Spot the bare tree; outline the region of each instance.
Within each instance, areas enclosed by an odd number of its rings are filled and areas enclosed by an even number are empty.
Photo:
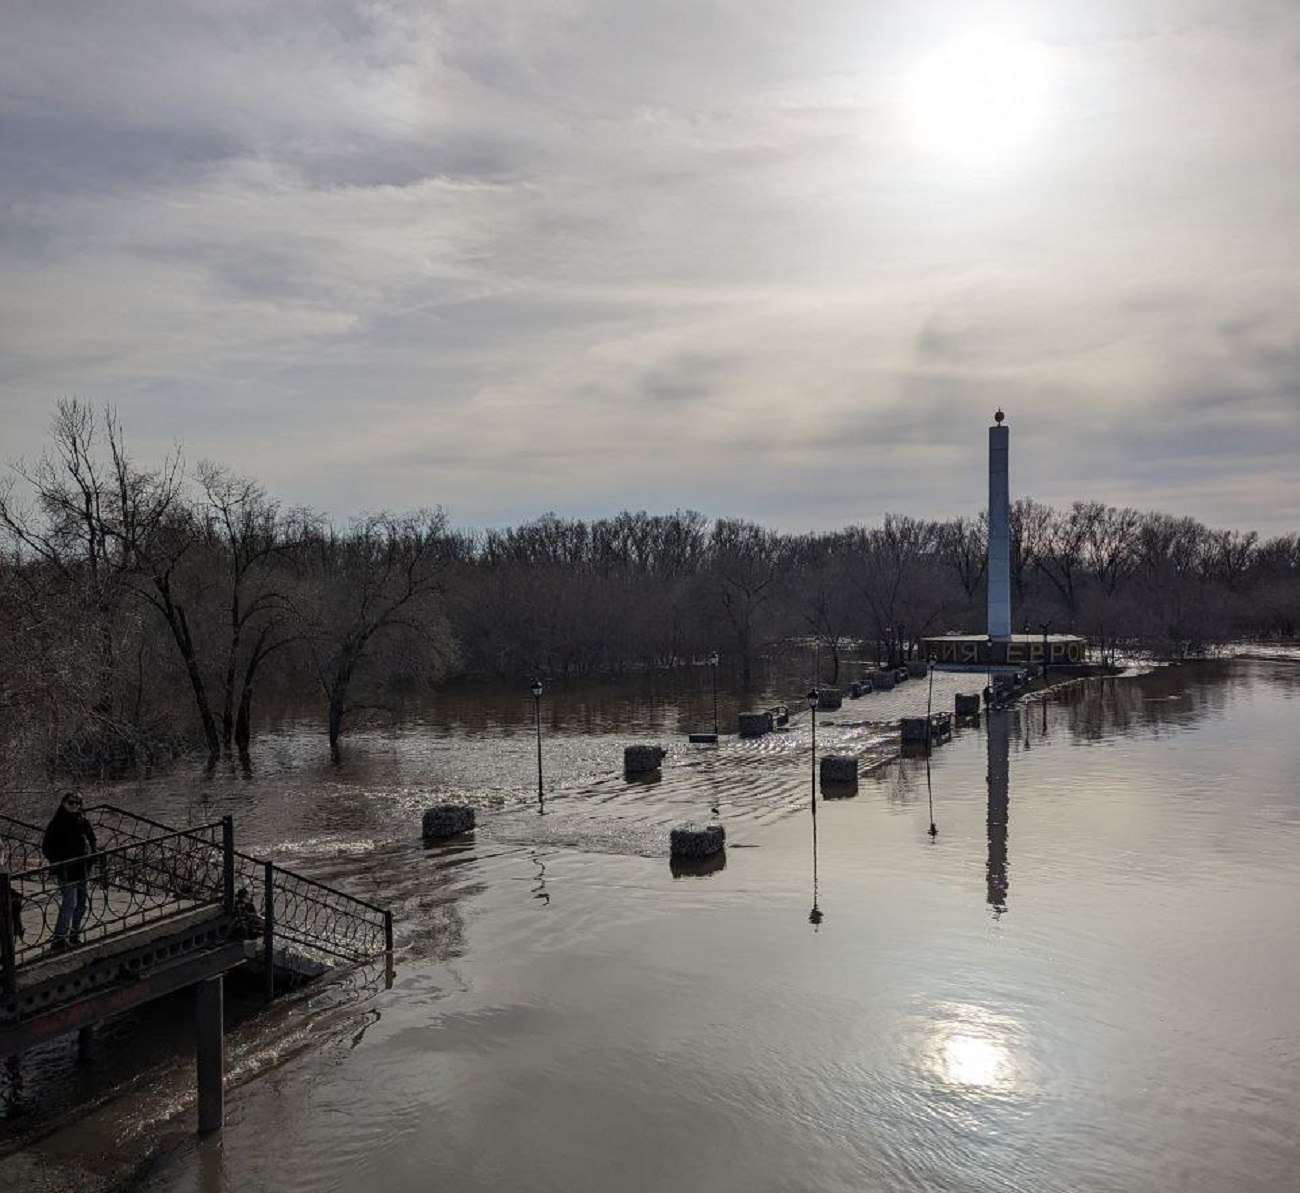
[[[161,543],[175,544],[177,519],[184,520],[180,505],[181,467],[178,452],[169,457],[158,471],[150,473],[133,469],[126,454],[120,425],[111,407],[104,410],[102,439],[92,409],[78,400],[59,401],[52,427],[53,449],[29,469],[21,463],[13,470],[35,493],[35,511],[16,501],[12,479],[0,491],[0,521],[20,555],[58,573],[67,592],[80,591],[82,609],[94,626],[93,696],[88,713],[90,740],[102,740],[115,765],[148,744],[140,737],[144,689],[142,645],[127,646],[136,629],[127,606],[130,597],[144,595],[160,609],[166,602],[139,582],[142,574],[158,580],[157,562],[169,552]],[[183,617],[174,608],[170,628],[184,640]],[[120,704],[114,693],[134,684],[134,694]],[[200,706],[203,694],[201,681],[193,671]]]
[[[776,535],[755,524],[736,519],[720,519],[715,523],[709,545],[711,558],[710,576],[715,607],[732,638],[735,654],[740,662],[743,683],[750,682],[757,650],[764,641],[763,612],[775,596],[780,566],[780,541]]]
[[[440,509],[403,515],[380,513],[358,518],[343,537],[331,531],[310,538],[310,587],[298,604],[316,675],[327,700],[329,743],[337,751],[346,716],[363,705],[353,694],[381,647],[399,643],[407,660],[422,660],[429,675],[441,674],[454,655],[454,646],[442,603],[444,574],[454,556],[455,539],[447,533],[446,517]],[[373,691],[364,694],[374,701]]]
[[[221,685],[221,735],[223,746],[247,751],[251,737],[251,708],[257,677],[264,663],[277,652],[298,640],[299,625],[293,615],[292,569],[309,535],[318,531],[318,517],[304,509],[284,513],[278,503],[269,499],[260,485],[206,460],[197,469],[203,496],[204,532],[224,564],[226,619],[225,659]]]

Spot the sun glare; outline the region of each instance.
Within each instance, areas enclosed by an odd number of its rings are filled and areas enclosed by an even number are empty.
[[[994,1087],[1004,1079],[1007,1062],[1004,1049],[991,1039],[970,1035],[954,1035],[945,1040],[942,1062],[944,1076],[952,1084],[979,1087]]]
[[[932,53],[919,64],[910,82],[907,104],[915,140],[926,150],[975,163],[1004,160],[1024,150],[1046,121],[1048,102],[1046,55],[1042,47],[1030,43],[979,37],[952,43]]]

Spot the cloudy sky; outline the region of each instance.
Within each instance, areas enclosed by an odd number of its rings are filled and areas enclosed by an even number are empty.
[[[1090,497],[1275,533],[1300,528],[1300,20],[1292,0],[1045,0],[1032,4],[914,0],[3,0],[0,20],[0,462],[39,455],[60,396],[115,405],[141,463],[180,443],[187,460],[214,459],[340,519],[363,510],[442,504],[461,528],[519,522],[548,510],[578,516],[688,508],[800,530],[876,522],[886,510],[946,517],[982,506],[985,429],[1000,403],[1012,428],[1012,492],[1059,504]]]

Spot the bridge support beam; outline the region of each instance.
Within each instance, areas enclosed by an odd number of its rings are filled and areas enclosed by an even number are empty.
[[[196,982],[195,988],[198,1127],[200,1135],[221,1130],[224,1120],[224,1049],[223,978],[219,975]]]

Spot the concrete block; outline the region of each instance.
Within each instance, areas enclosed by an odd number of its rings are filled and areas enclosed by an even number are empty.
[[[832,785],[856,784],[858,780],[858,760],[857,756],[827,755],[820,758],[820,780],[822,784]]]
[[[452,837],[471,830],[475,828],[475,810],[468,805],[442,804],[429,808],[424,812],[422,822],[422,835],[427,840],[438,840]]]
[[[688,824],[671,829],[670,835],[670,857],[681,860],[699,860],[716,854],[725,847],[725,829],[719,824],[700,825],[696,824]]]
[[[648,774],[659,770],[663,759],[666,755],[666,749],[652,745],[637,745],[624,748],[624,775]]]

